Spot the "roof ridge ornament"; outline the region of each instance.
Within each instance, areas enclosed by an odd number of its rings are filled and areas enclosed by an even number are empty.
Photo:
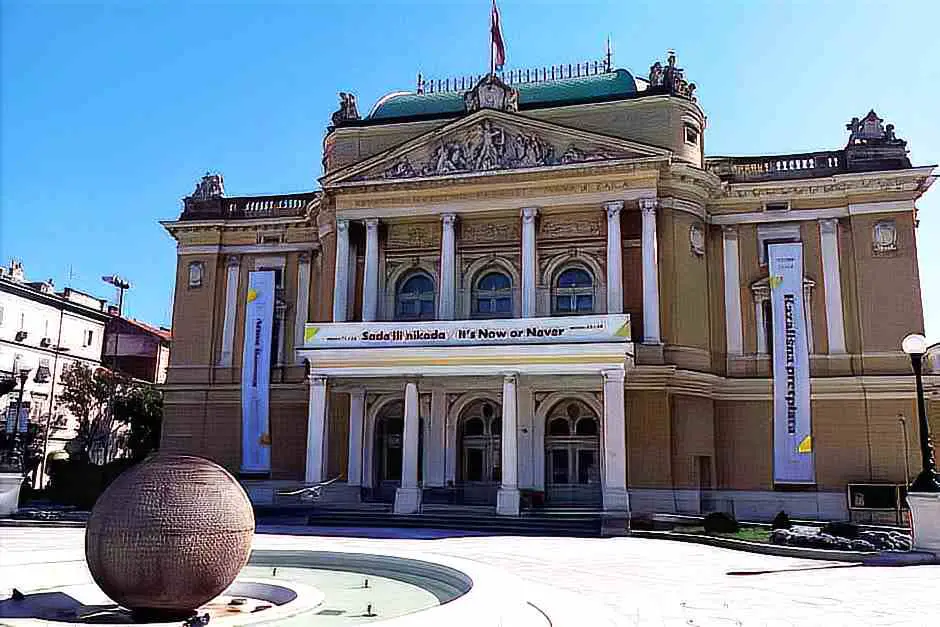
[[[464,100],[466,112],[471,113],[481,109],[493,109],[508,112],[518,112],[518,91],[505,83],[499,76],[491,73],[486,75],[479,80],[476,85],[464,94]]]
[[[354,94],[345,92],[338,92],[339,102],[339,108],[331,115],[331,124],[328,130],[331,130],[336,127],[343,125],[343,123],[351,121],[357,121],[361,119],[357,106],[356,96]]]

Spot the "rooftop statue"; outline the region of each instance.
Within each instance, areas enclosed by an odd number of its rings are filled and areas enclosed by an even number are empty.
[[[331,117],[332,127],[340,126],[343,122],[360,120],[361,118],[357,108],[357,102],[354,94],[345,92],[339,92],[339,109],[333,113]]]
[[[224,184],[222,174],[211,174],[207,171],[200,181],[196,184],[196,188],[190,198],[197,200],[207,200],[224,196]]]
[[[905,141],[896,138],[893,124],[883,125],[883,119],[879,117],[873,109],[862,119],[855,117],[846,125],[846,129],[850,131],[849,145],[876,144],[894,143],[905,146]]]
[[[651,66],[648,79],[650,88],[658,88],[666,90],[670,94],[681,96],[696,101],[694,93],[697,88],[695,84],[686,80],[684,76],[684,70],[676,66],[676,56],[674,50],[668,50],[667,55],[667,61],[664,67],[661,62],[657,61]]]

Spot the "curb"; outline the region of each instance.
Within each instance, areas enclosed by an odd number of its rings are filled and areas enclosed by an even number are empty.
[[[0,520],[0,527],[38,527],[61,528],[86,528],[86,521],[58,521],[5,518]]]

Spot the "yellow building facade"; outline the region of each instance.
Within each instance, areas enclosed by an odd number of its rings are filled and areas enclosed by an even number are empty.
[[[847,483],[906,483],[905,438],[916,470],[917,432],[902,433],[897,416],[916,417],[913,381],[900,338],[923,327],[916,249],[916,201],[932,183],[932,167],[912,167],[903,141],[874,112],[851,121],[845,148],[810,153],[746,158],[705,156],[706,116],[673,56],[641,78],[603,63],[442,83],[419,81],[416,91],[390,93],[362,117],[353,96],[343,93],[324,142],[324,173],[318,191],[284,196],[227,197],[217,174],[204,176],[177,219],[163,224],[178,242],[173,351],[165,391],[164,449],[204,454],[240,474],[256,502],[280,502],[280,489],[331,480],[322,500],[338,507],[378,501],[398,513],[418,513],[429,504],[476,505],[508,516],[539,507],[591,509],[616,517],[723,510],[745,519],[767,519],[782,509],[797,517],[845,518]],[[782,278],[771,270],[782,251],[798,251],[797,293],[777,310]],[[806,473],[791,481],[782,468],[786,455]],[[783,441],[804,428],[797,451]]]

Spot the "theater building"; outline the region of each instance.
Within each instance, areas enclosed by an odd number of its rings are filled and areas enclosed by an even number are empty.
[[[324,140],[323,174],[317,191],[284,196],[226,197],[218,174],[204,177],[176,220],[163,224],[179,243],[173,347],[167,381],[163,448],[207,454],[241,475],[256,501],[277,501],[278,488],[334,480],[322,501],[354,508],[360,502],[385,502],[395,513],[419,513],[427,504],[482,505],[507,516],[533,507],[586,508],[617,516],[724,510],[743,518],[767,518],[782,509],[803,517],[845,518],[849,482],[905,483],[905,449],[897,416],[909,416],[909,466],[917,469],[914,386],[900,339],[923,326],[916,248],[916,201],[932,183],[932,167],[911,166],[904,141],[874,113],[851,120],[843,149],[761,157],[705,157],[706,115],[672,54],[642,78],[604,62],[444,81],[420,80],[415,91],[389,93],[361,116],[353,96],[343,93]]]

